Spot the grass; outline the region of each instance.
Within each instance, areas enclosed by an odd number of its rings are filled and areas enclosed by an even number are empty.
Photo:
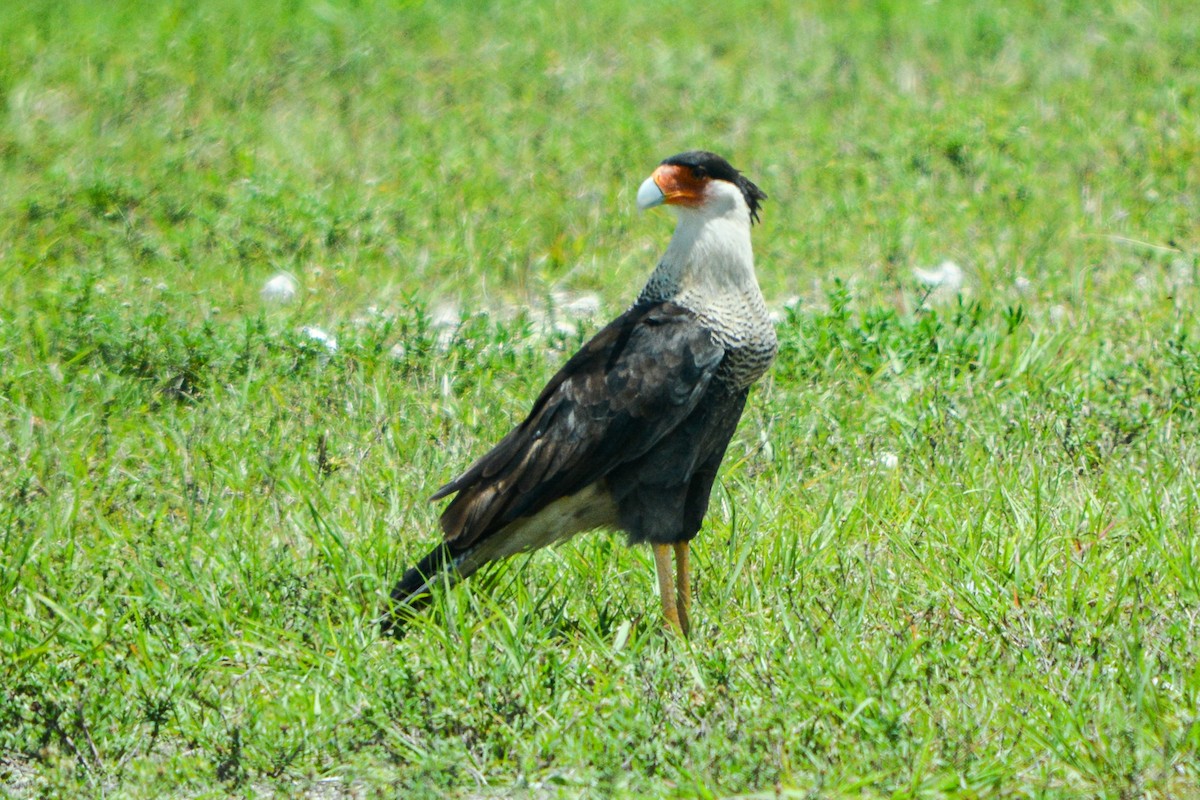
[[[731,3],[709,6],[563,2],[205,4],[34,2],[0,6],[0,792],[16,797],[1187,797],[1200,793],[1198,701],[1200,382],[1197,191],[1200,181],[1200,8],[1190,3]],[[661,157],[697,145],[724,152],[771,195],[755,239],[763,288],[780,317],[781,356],[738,429],[696,551],[696,634],[686,643],[661,635],[649,556],[604,533],[506,565],[444,595],[402,642],[380,641],[373,621],[392,580],[436,539],[436,508],[424,499],[518,419],[548,375],[601,319],[554,327],[542,313],[559,293],[596,292],[607,316],[626,304],[670,234],[665,215],[632,212],[634,189]],[[912,274],[950,258],[967,273],[962,295],[927,291]],[[258,289],[282,270],[302,289],[293,304],[264,304]],[[335,352],[303,332],[309,325],[337,335]]]

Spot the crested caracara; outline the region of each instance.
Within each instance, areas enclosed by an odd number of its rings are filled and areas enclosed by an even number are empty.
[[[641,210],[664,204],[675,211],[678,223],[664,255],[632,306],[588,341],[545,386],[526,419],[464,472],[434,493],[434,500],[454,495],[440,516],[445,539],[398,581],[382,623],[385,632],[399,633],[404,617],[422,606],[443,573],[453,582],[471,575],[486,564],[522,552],[531,551],[598,527],[625,531],[631,545],[646,542],[652,546],[665,622],[686,635],[689,628],[689,543],[700,529],[718,468],[744,408],[749,389],[775,357],[778,342],[755,276],[750,233],[766,194],[717,154],[692,150],[664,160],[638,190],[636,203]]]

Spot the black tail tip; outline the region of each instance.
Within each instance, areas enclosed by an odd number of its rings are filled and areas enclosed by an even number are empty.
[[[427,606],[432,599],[430,588],[431,579],[444,570],[453,561],[448,545],[441,543],[412,568],[408,569],[392,590],[383,614],[379,620],[380,629],[383,635],[399,639],[406,633],[407,623]]]
[[[403,638],[407,631],[408,624],[431,602],[432,596],[429,591],[414,593],[405,590],[404,581],[400,581],[393,590],[378,621],[382,635],[398,639]]]

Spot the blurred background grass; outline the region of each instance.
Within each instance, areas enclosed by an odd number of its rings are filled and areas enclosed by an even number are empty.
[[[695,146],[721,151],[766,188],[772,200],[758,243],[763,283],[772,300],[810,293],[814,281],[830,274],[884,287],[907,278],[906,266],[954,258],[989,290],[1005,288],[1021,273],[1042,290],[1080,303],[1128,284],[1129,268],[1150,255],[1103,237],[1126,236],[1162,246],[1193,243],[1198,147],[1195,74],[1200,68],[1197,11],[1184,3],[739,3],[660,6],[614,3],[267,4],[258,8],[220,0],[193,5],[126,2],[6,4],[0,81],[8,117],[2,135],[5,300],[38,289],[81,267],[104,271],[111,282],[146,276],[198,292],[227,308],[254,301],[257,288],[273,270],[323,271],[308,283],[326,299],[352,306],[415,291],[440,297],[540,299],[551,287],[594,288],[616,303],[648,269],[666,223],[632,214],[632,188],[661,157]]]

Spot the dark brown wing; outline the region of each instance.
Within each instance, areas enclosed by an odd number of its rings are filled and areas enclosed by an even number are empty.
[[[707,388],[725,352],[692,312],[672,303],[637,305],[605,327],[566,363],[543,390],[526,419],[459,477],[439,489],[433,500],[457,493],[440,517],[446,539],[456,550],[469,546],[519,518],[535,513],[556,499],[571,495],[608,474],[617,465],[639,458],[687,417]]]

